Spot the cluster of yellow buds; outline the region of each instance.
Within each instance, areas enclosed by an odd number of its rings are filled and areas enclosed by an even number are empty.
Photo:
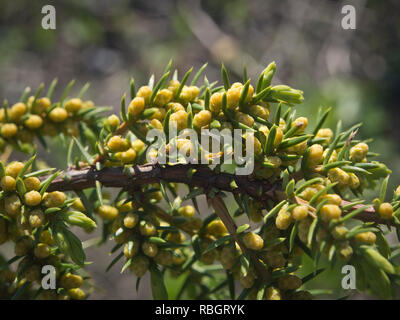
[[[95,124],[98,119],[98,114],[108,109],[104,107],[96,107],[91,99],[85,101],[81,98],[85,92],[88,86],[84,87],[78,97],[72,98],[66,98],[69,91],[73,84],[72,81],[64,91],[62,100],[58,101],[52,101],[52,95],[58,80],[54,80],[48,91],[47,96],[41,96],[44,86],[41,84],[34,95],[29,96],[30,88],[26,89],[20,101],[9,106],[7,101],[4,101],[3,108],[0,109],[0,147],[1,151],[7,145],[11,145],[18,150],[31,153],[35,136],[43,144],[45,144],[44,137],[53,137],[61,135],[76,137],[81,134],[87,137],[91,138],[95,137],[97,129]],[[85,123],[84,128],[81,133],[79,125]]]
[[[0,244],[10,241],[14,242],[14,249],[16,260],[22,258],[18,265],[17,272],[14,276],[13,284],[29,287],[31,291],[40,289],[43,275],[42,266],[51,265],[56,269],[56,275],[57,289],[50,289],[38,294],[38,298],[65,299],[82,299],[87,296],[80,288],[84,279],[78,275],[72,275],[65,266],[71,260],[78,265],[84,265],[84,255],[81,247],[74,248],[65,243],[61,244],[61,238],[68,236],[70,240],[74,238],[80,242],[69,230],[63,233],[65,226],[74,225],[87,229],[96,227],[95,222],[80,211],[74,211],[71,205],[75,200],[67,200],[67,195],[59,191],[46,192],[48,184],[40,180],[41,171],[31,171],[30,168],[35,160],[35,156],[25,163],[15,161],[5,165],[0,162],[0,192],[1,196],[0,203]],[[69,274],[73,281],[67,280],[65,274]],[[53,175],[48,181],[49,182],[57,176]]]
[[[303,102],[303,92],[285,85],[271,85],[277,65],[271,62],[252,85],[245,71],[243,80],[231,83],[226,68],[222,67],[223,85],[218,86],[204,78],[204,85],[197,85],[205,66],[188,82],[192,69],[179,81],[176,73],[170,78],[170,63],[157,83],[151,78],[148,84],[136,89],[134,81],[130,84],[130,100],[122,96],[120,115],[99,116],[106,108],[97,106],[91,101],[81,100],[86,87],[75,97],[67,98],[71,83],[58,102],[52,102],[53,82],[46,97],[42,95],[42,85],[32,97],[27,90],[20,101],[9,107],[6,101],[0,112],[0,148],[8,144],[24,152],[23,144],[31,144],[35,135],[43,144],[45,136],[73,137],[86,161],[76,160],[74,170],[87,166],[101,174],[103,167],[121,167],[128,177],[135,169],[134,165],[144,165],[164,152],[169,157],[166,165],[176,164],[172,158],[172,146],[176,146],[185,156],[206,151],[210,161],[215,157],[240,154],[248,157],[255,167],[245,180],[256,187],[239,188],[234,179],[226,190],[233,190],[238,209],[233,216],[238,217],[245,214],[252,224],[239,226],[235,234],[230,234],[221,214],[217,211],[204,219],[195,213],[199,211],[195,198],[187,196],[186,200],[192,199],[193,205],[184,204],[176,184],[164,181],[122,189],[112,202],[97,180],[88,200],[83,192],[75,199],[60,191],[48,188],[59,173],[43,177],[43,170],[28,172],[34,161],[34,157],[25,164],[18,161],[0,165],[0,244],[10,241],[15,242],[15,256],[22,257],[16,274],[0,275],[0,284],[13,282],[13,293],[20,285],[34,290],[40,285],[42,265],[51,264],[57,268],[57,285],[60,290],[38,294],[42,298],[84,299],[88,296],[81,288],[85,281],[76,271],[86,263],[81,241],[68,228],[78,226],[89,232],[96,227],[93,212],[102,220],[103,242],[111,238],[116,244],[111,253],[120,252],[108,267],[125,257],[123,271],[129,270],[139,279],[149,271],[154,278],[160,267],[176,275],[186,272],[199,281],[217,261],[245,289],[242,297],[272,300],[312,298],[305,283],[311,277],[299,278],[295,272],[301,268],[301,254],[309,254],[314,260],[323,252],[333,264],[336,258],[358,266],[365,273],[370,269],[381,275],[381,286],[371,283],[371,279],[364,279],[369,289],[382,288],[389,275],[397,273],[384,244],[384,238],[377,224],[382,223],[400,228],[400,187],[395,191],[392,200],[387,200],[386,193],[389,170],[384,164],[370,159],[377,155],[369,151],[369,142],[355,139],[359,124],[343,132],[339,125],[336,131],[323,127],[330,109],[322,112],[314,125],[305,116],[296,116],[295,107]],[[219,141],[224,150],[214,153],[190,139],[190,132],[199,135],[204,129],[239,132],[239,143],[229,147]],[[167,139],[160,148],[149,148],[153,142],[147,135],[152,128],[162,132]],[[372,188],[381,185],[380,196],[369,204],[362,200],[365,190]],[[196,189],[188,182],[190,193],[200,191],[210,197],[220,194],[210,178],[208,189]],[[366,211],[370,221],[355,222]],[[272,280],[265,282],[260,276],[260,269]],[[223,164],[216,167],[215,172],[226,173]],[[186,173],[189,181],[196,170],[192,168]],[[211,147],[214,137],[210,134],[207,141]],[[71,178],[66,174],[62,180],[67,184]],[[254,189],[261,186],[257,197]],[[78,141],[87,142],[87,149]],[[243,163],[235,163],[234,167],[241,167]],[[263,195],[267,185],[272,187]],[[177,137],[170,131],[176,128]],[[248,190],[253,196],[243,195]],[[73,149],[70,143],[69,158]]]
[[[196,84],[204,68],[197,74],[190,85],[186,84],[190,71],[185,76],[181,82],[175,77],[168,82],[169,70],[163,75],[158,83],[154,85],[152,80],[150,85],[142,86],[137,91],[133,81],[131,85],[131,100],[126,108],[124,95],[122,103],[121,121],[117,115],[112,115],[107,119],[108,135],[105,139],[104,149],[107,154],[107,165],[118,165],[126,163],[132,164],[142,150],[136,150],[130,145],[138,140],[147,145],[146,134],[151,129],[163,130],[167,132],[172,125],[180,132],[187,128],[196,130],[207,129],[215,129],[219,130],[230,129],[242,129],[244,141],[249,138],[249,133],[244,131],[248,129],[263,134],[254,136],[254,148],[256,157],[276,151],[283,139],[284,131],[286,123],[284,119],[279,119],[279,126],[273,130],[274,139],[273,150],[267,150],[263,146],[267,141],[271,127],[270,116],[270,102],[277,102],[286,103],[290,105],[302,102],[302,92],[286,86],[269,86],[267,81],[262,80],[265,74],[274,70],[276,64],[272,63],[261,76],[257,90],[248,81],[244,83],[236,82],[231,85],[227,76],[224,87],[214,87],[210,85],[199,87]],[[291,130],[299,135],[303,133],[308,124],[307,118],[301,117],[292,123],[296,130]],[[178,140],[178,149],[183,148],[187,149],[192,147],[186,137]],[[279,164],[275,169],[279,171]]]
[[[157,215],[145,212],[144,207],[141,203],[135,200],[116,200],[113,205],[105,204],[100,205],[96,210],[97,214],[103,219],[108,233],[116,243],[118,248],[123,246],[122,251],[118,257],[125,257],[125,263],[122,271],[129,269],[136,277],[141,278],[149,269],[152,264],[168,267],[180,266],[185,261],[185,254],[180,248],[186,239],[185,235],[178,229],[171,230],[167,232],[163,229],[173,228],[163,221],[160,221]],[[183,206],[178,210],[180,215],[188,219],[186,229],[189,230],[189,223],[193,219],[194,209],[192,206]],[[159,197],[152,196],[154,200],[159,201]],[[160,191],[150,191],[149,194],[156,193]]]

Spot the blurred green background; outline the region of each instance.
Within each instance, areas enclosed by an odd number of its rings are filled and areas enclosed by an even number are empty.
[[[397,13],[400,8],[400,1],[358,0],[350,1],[356,9],[356,30],[344,30],[341,26],[342,8],[349,1],[307,0],[246,0],[217,1],[213,0],[177,0],[173,1],[125,0],[80,0],[58,1],[0,0],[0,98],[6,98],[12,103],[18,99],[25,86],[36,87],[42,82],[49,84],[54,77],[59,78],[58,94],[73,77],[77,81],[76,92],[86,81],[92,84],[87,96],[99,105],[112,105],[117,113],[121,95],[128,90],[130,76],[134,76],[137,83],[145,83],[152,72],[158,77],[171,57],[181,75],[192,66],[198,68],[208,60],[207,77],[211,82],[220,78],[220,62],[225,63],[233,79],[240,80],[243,64],[247,64],[248,74],[255,81],[256,77],[269,62],[276,61],[278,67],[274,83],[286,83],[305,92],[305,104],[298,106],[298,113],[315,119],[319,107],[334,107],[328,123],[334,127],[338,119],[342,119],[344,127],[363,121],[364,125],[359,132],[360,138],[374,137],[371,149],[381,154],[379,160],[386,162],[393,171],[391,186],[400,185],[400,147],[398,141],[400,137],[400,60],[399,47],[400,25]],[[88,269],[101,289],[92,294],[92,298],[117,299],[148,298],[150,294],[144,280],[142,290],[136,294],[134,277],[128,274],[120,275],[117,267],[107,275],[103,273],[110,259],[105,248],[91,248],[88,252],[89,259],[95,261]],[[346,295],[340,291],[340,269],[319,276],[315,287],[336,287],[333,297]],[[56,7],[56,30],[43,30],[41,9],[47,3]],[[62,166],[66,162],[62,154],[47,156],[50,163]]]

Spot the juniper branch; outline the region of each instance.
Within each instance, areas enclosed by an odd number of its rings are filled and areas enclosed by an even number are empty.
[[[60,174],[49,186],[48,191],[77,191],[94,187],[97,180],[105,187],[115,187],[130,190],[134,187],[158,182],[161,180],[168,182],[183,183],[191,187],[199,187],[204,189],[205,194],[213,188],[235,194],[246,194],[256,199],[263,201],[269,200],[276,201],[280,201],[284,195],[281,189],[280,181],[272,182],[265,180],[256,180],[250,176],[242,175],[237,175],[226,173],[213,171],[207,165],[183,164],[168,166],[163,166],[159,164],[146,164],[144,165],[137,165],[130,167],[106,167],[98,170],[93,166],[84,167],[79,169],[71,167]],[[381,224],[387,224],[388,222],[378,218],[373,208],[368,208],[354,218],[367,222],[375,222]],[[358,209],[360,205],[355,205],[349,212]],[[343,204],[346,205],[350,202],[344,201]]]

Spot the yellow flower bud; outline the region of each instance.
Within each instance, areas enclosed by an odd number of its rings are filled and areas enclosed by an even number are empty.
[[[393,208],[391,204],[386,202],[385,203],[381,203],[378,208],[378,213],[380,217],[381,218],[387,220],[392,219],[393,217]]]
[[[192,92],[189,88],[189,87],[185,85],[182,89],[182,90],[179,97],[182,103],[185,104],[186,104],[191,101],[192,97]]]
[[[14,217],[20,213],[21,213],[21,202],[19,198],[15,193],[4,199],[4,208],[7,214],[10,216]]]
[[[165,116],[166,112],[164,108],[155,108],[155,112],[151,115],[150,119],[156,119],[160,121],[164,121],[163,120]]]
[[[349,184],[350,178],[349,174],[343,170],[339,168],[333,168],[328,171],[328,177],[331,182],[338,182],[339,186],[346,186]]]
[[[59,107],[55,107],[49,114],[49,117],[52,121],[57,123],[65,121],[68,116],[68,115],[67,111],[63,108]]]
[[[16,180],[12,177],[7,175],[3,177],[0,182],[0,187],[5,191],[14,191],[16,187]]]
[[[124,163],[133,163],[136,157],[136,151],[131,148],[127,150],[128,151],[118,153],[116,157]]]
[[[171,242],[172,243],[178,244],[183,243],[186,239],[183,233],[181,232],[170,232],[167,237],[167,241]]]
[[[265,120],[268,120],[269,116],[269,111],[268,109],[263,107],[259,105],[252,105],[250,108],[250,113],[256,116]]]
[[[120,136],[113,136],[108,140],[107,145],[108,149],[109,148],[111,152],[122,152],[128,150],[130,146],[130,142],[126,139],[124,139]]]
[[[319,138],[324,139],[324,143],[329,145],[333,137],[333,131],[331,129],[327,128],[321,128],[323,129],[319,129],[316,135],[316,138]]]
[[[170,80],[167,86],[167,89],[171,91],[173,94],[175,96],[179,87],[180,87],[180,82],[177,80]]]
[[[42,199],[41,194],[37,191],[30,191],[26,193],[25,193],[24,197],[25,203],[26,205],[31,206],[35,206],[39,205]]]
[[[346,241],[339,246],[338,251],[337,253],[339,258],[344,261],[349,261],[353,253],[353,249],[352,248],[348,243],[347,241]]]
[[[349,173],[349,186],[351,189],[355,189],[359,187],[360,186],[360,182],[359,179],[356,174],[352,173]]]
[[[264,245],[264,241],[263,240],[260,236],[253,232],[248,232],[250,233],[246,233],[243,237],[243,241],[246,247],[252,250],[260,250],[262,249]]]
[[[125,245],[123,250],[124,256],[128,259],[132,258],[139,252],[140,244],[137,240],[135,241],[129,242],[126,244]]]
[[[33,130],[37,129],[42,126],[43,122],[42,118],[40,116],[36,115],[31,115],[25,120],[24,124],[27,128]]]
[[[195,213],[195,209],[194,207],[190,205],[186,205],[178,209],[178,212],[179,214],[184,216],[185,217],[193,217]]]
[[[323,194],[323,199],[326,199],[328,204],[340,205],[342,201],[342,200],[340,196],[336,194],[325,194],[324,196]]]
[[[58,207],[64,204],[65,200],[66,200],[66,196],[63,192],[55,191],[54,192],[46,193],[43,198],[43,205],[46,207]]]
[[[194,116],[193,121],[193,126],[197,128],[201,128],[209,125],[210,124],[212,115],[210,111],[206,110],[203,110]]]
[[[26,113],[27,109],[27,108],[25,104],[21,102],[15,104],[10,108],[9,112],[9,115],[12,120],[17,121]]]
[[[211,112],[215,114],[219,114],[221,110],[222,106],[222,102],[223,94],[220,92],[215,92],[217,93],[212,94],[210,98],[210,108]]]
[[[337,158],[338,154],[336,150],[334,150],[331,155],[328,161],[328,163],[331,163],[337,161]],[[323,154],[324,160],[327,157],[328,149],[325,149]]]
[[[24,163],[16,161],[14,161],[7,165],[5,172],[5,174],[14,177],[12,178],[16,178],[20,172],[23,168],[24,167]]]
[[[170,111],[173,113],[183,110],[184,112],[185,110],[185,109],[183,105],[179,103],[175,102],[171,102],[166,105],[166,111],[172,110]]]
[[[360,162],[365,158],[368,153],[369,149],[367,144],[363,143],[358,143],[350,149],[350,159],[355,162]]]
[[[215,237],[219,237],[225,235],[227,232],[227,230],[224,224],[221,220],[212,220],[206,227],[207,233],[208,233],[215,236]]]
[[[281,300],[282,298],[279,289],[272,287],[268,287],[265,291],[264,295],[266,300]]]
[[[44,259],[50,256],[50,248],[47,244],[43,243],[39,243],[35,249],[34,250],[34,254],[37,258],[42,259]]]
[[[128,107],[128,112],[131,116],[135,117],[141,114],[144,109],[145,105],[145,98],[138,96],[131,101]]]
[[[40,233],[39,240],[41,243],[45,243],[51,246],[55,245],[56,243],[55,239],[53,237],[48,230],[45,230]],[[31,214],[32,216],[32,213]]]
[[[319,164],[322,161],[323,157],[323,147],[319,144],[312,144],[308,149],[308,157],[307,161],[310,166],[314,166]]]
[[[68,100],[65,104],[65,108],[67,112],[75,114],[73,113],[75,113],[81,109],[82,105],[82,100],[79,98],[75,98]]]
[[[170,118],[170,122],[174,122],[178,131],[182,130],[186,128],[187,128],[187,117],[188,115],[186,111],[182,110],[181,110],[171,114]]]
[[[279,127],[277,127],[276,132],[274,143],[274,146],[275,148],[278,147],[281,142],[282,142],[283,138],[283,132],[281,128]]]
[[[307,218],[308,214],[308,210],[307,206],[301,205],[296,207],[295,207],[292,212],[292,216],[294,220],[302,220],[306,218]]]
[[[323,205],[320,211],[322,220],[327,221],[329,221],[333,219],[339,219],[342,213],[340,207],[336,205],[330,204],[325,204],[327,205]]]
[[[276,268],[280,268],[285,266],[286,262],[286,260],[282,252],[274,251],[267,251],[262,254],[262,257],[265,262],[266,262],[269,267]]]
[[[249,133],[245,133],[243,136],[244,140],[245,138],[244,149],[246,146],[248,138],[249,139],[253,139],[253,141],[254,155],[257,157],[261,155],[263,151],[262,148],[261,144],[257,137],[254,136]]]
[[[10,138],[14,137],[17,133],[18,131],[18,127],[13,123],[6,123],[1,126],[0,133],[4,138]]]
[[[62,287],[68,290],[68,289],[79,288],[81,287],[83,283],[83,279],[81,276],[73,274],[69,272],[62,276],[60,282]]]
[[[293,121],[291,125],[292,127],[296,126],[298,128],[297,131],[298,132],[302,132],[307,128],[308,124],[308,119],[305,117],[299,117]]]
[[[147,271],[149,267],[150,262],[148,258],[144,256],[137,256],[132,262],[130,266],[130,270],[139,278],[143,276]]]
[[[140,226],[139,224],[139,229],[140,233],[144,236],[151,237],[149,236],[154,236],[156,233],[156,228],[154,224],[150,222],[146,221],[141,221]]]
[[[291,147],[287,149],[285,149],[289,152],[293,152],[300,155],[304,154],[307,149],[308,143],[307,145],[307,141],[305,141]]]
[[[150,96],[151,98],[152,91],[149,86],[141,86],[137,92],[137,97],[142,97],[144,99],[145,103],[145,105],[148,105],[150,101]]]
[[[32,227],[33,228],[37,228],[43,225],[45,221],[46,218],[42,210],[38,209],[37,209],[30,211],[29,219],[29,223]],[[46,243],[50,244],[47,242],[46,242]]]
[[[129,213],[125,216],[125,217],[123,221],[125,227],[129,229],[131,229],[135,227],[139,221],[139,216],[137,214]]]
[[[200,92],[200,89],[196,86],[190,86],[189,89],[191,96],[191,101],[195,100],[198,96]]]
[[[154,128],[159,130],[163,130],[163,124],[161,123],[162,122],[156,119],[152,119],[150,122],[150,125]]]
[[[89,100],[85,101],[82,104],[82,109],[86,109],[93,108],[95,107],[95,103],[93,101]]]
[[[276,218],[275,223],[276,227],[281,230],[286,230],[290,225],[292,221],[292,218],[291,213],[286,210],[286,208],[284,208],[280,210]]]
[[[111,128],[115,130],[120,125],[120,121],[118,117],[119,116],[117,116],[113,114],[114,115],[110,115],[107,119],[107,123],[109,124]],[[129,109],[128,110],[129,112]]]
[[[364,233],[360,233],[356,235],[355,236],[355,240],[360,243],[374,244],[376,241],[376,235],[372,232],[362,232]]]
[[[241,87],[235,87],[234,89],[232,85],[232,88],[228,89],[227,93],[226,91],[227,99],[227,108],[231,110],[235,109],[238,106],[241,92]]]
[[[173,96],[173,94],[170,90],[166,89],[161,89],[163,90],[158,91],[156,95],[154,100],[154,104],[159,107],[165,106],[171,100]]]
[[[251,128],[254,124],[254,119],[250,115],[242,113],[243,112],[237,112],[235,115],[235,119],[239,122]]]
[[[85,299],[85,294],[83,290],[79,288],[72,288],[74,289],[69,289],[67,292],[70,297],[75,300],[81,300]]]
[[[46,97],[41,97],[43,98],[38,98],[35,103],[35,105],[31,106],[31,111],[36,114],[41,114],[51,107],[51,103],[50,99]]]
[[[100,217],[106,220],[111,220],[115,219],[118,215],[119,214],[118,209],[112,206],[108,205],[101,205],[98,209],[98,213]]]
[[[152,258],[156,256],[158,252],[158,248],[156,244],[148,242],[144,242],[142,245],[142,250],[145,255]]]
[[[332,236],[337,240],[344,240],[346,236],[347,232],[348,234],[348,229],[344,226],[335,226],[332,231]]]
[[[131,144],[132,149],[135,150],[136,153],[138,153],[144,149],[145,147],[145,145],[143,141],[139,139],[135,139],[137,140],[134,140]]]

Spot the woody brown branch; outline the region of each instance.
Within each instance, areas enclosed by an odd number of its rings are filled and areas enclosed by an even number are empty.
[[[90,188],[95,186],[95,181],[99,181],[104,187],[115,187],[129,189],[133,185],[137,186],[159,182],[161,180],[168,182],[183,183],[192,187],[201,187],[206,191],[213,188],[238,194],[245,194],[261,200],[272,199],[276,198],[275,192],[279,187],[279,183],[271,183],[265,180],[253,180],[247,176],[239,176],[227,173],[218,173],[203,165],[182,165],[162,166],[158,164],[146,164],[144,165],[137,165],[127,169],[120,167],[105,168],[98,170],[94,167],[87,167],[79,169],[71,168],[61,173],[50,185],[48,190],[69,191],[76,191]]]
[[[272,183],[266,180],[255,180],[248,176],[239,176],[227,173],[218,173],[203,165],[184,165],[162,166],[158,164],[147,164],[133,166],[129,168],[118,167],[106,168],[98,170],[93,166],[77,169],[72,167],[61,174],[49,185],[48,191],[76,191],[94,187],[97,180],[105,187],[116,187],[131,190],[139,186],[158,182],[161,180],[167,182],[183,183],[192,187],[202,187],[206,195],[212,188],[237,194],[246,194],[260,200],[270,199],[276,202],[281,200],[285,195],[279,182]],[[265,268],[254,254],[247,249],[236,232],[236,225],[221,198],[214,196],[209,199],[210,203],[244,253],[248,252],[255,268],[256,273],[260,279],[267,281],[270,276]],[[371,206],[355,217],[365,222],[388,223],[377,218],[374,210]],[[165,221],[172,223],[171,216],[161,210],[156,214]],[[358,209],[360,205],[355,205],[352,210]],[[343,206],[350,203],[343,201]]]
[[[281,201],[284,194],[281,189],[280,181],[272,183],[267,180],[257,180],[249,176],[217,172],[212,170],[207,165],[184,164],[165,166],[158,164],[146,164],[133,166],[127,169],[120,167],[105,168],[98,170],[93,166],[77,169],[72,167],[60,174],[49,186],[48,191],[78,191],[88,188],[95,187],[95,182],[98,181],[105,187],[112,187],[123,188],[127,190],[131,189],[133,185],[137,186],[160,182],[158,181],[162,180],[168,182],[183,183],[191,187],[199,187],[203,188],[205,192],[209,191],[213,188],[235,194],[246,194],[256,199],[263,201],[270,199],[276,202]],[[368,208],[356,216],[355,218],[365,222],[374,222],[386,224],[388,222],[378,218],[373,208]],[[355,205],[349,212],[359,208],[359,205]],[[344,200],[343,205],[350,204]]]

